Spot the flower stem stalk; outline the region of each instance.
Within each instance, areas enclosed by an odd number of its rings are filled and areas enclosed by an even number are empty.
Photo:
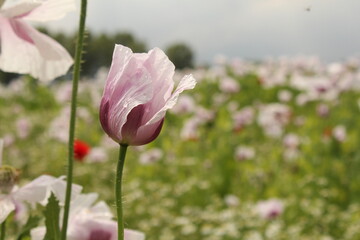
[[[1,227],[0,240],[5,240],[6,228],[6,218],[1,225]]]
[[[123,219],[122,198],[122,180],[123,170],[125,159],[127,149],[128,145],[126,145],[120,144],[119,158],[118,160],[116,174],[115,190],[116,202],[117,217],[118,233],[118,240],[124,240],[124,223]]]
[[[75,59],[73,71],[72,91],[71,106],[70,125],[69,130],[68,153],[67,183],[66,188],[66,195],[65,200],[63,221],[62,225],[61,240],[66,240],[68,219],[70,206],[71,192],[72,187],[73,167],[74,141],[76,117],[77,97],[78,88],[78,84],[80,76],[80,71],[82,54],[84,37],[85,26],[86,12],[87,0],[82,0],[81,5],[79,25],[76,48],[75,53]]]

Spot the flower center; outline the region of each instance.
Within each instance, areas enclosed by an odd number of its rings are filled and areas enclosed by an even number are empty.
[[[95,230],[91,232],[90,237],[88,240],[111,240],[112,234],[106,231],[102,230]]]

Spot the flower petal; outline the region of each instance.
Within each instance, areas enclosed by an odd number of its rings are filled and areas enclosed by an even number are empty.
[[[145,61],[144,66],[147,67],[152,79],[152,83],[155,93],[150,101],[144,105],[145,112],[142,117],[142,121],[141,125],[143,125],[149,121],[153,116],[156,113],[164,106],[168,98],[170,97],[174,87],[174,83],[173,78],[175,71],[175,65],[171,62],[163,51],[157,48],[155,48],[148,52],[149,58]]]
[[[164,118],[165,115],[167,110],[171,108],[176,104],[179,94],[185,90],[194,88],[196,84],[196,81],[192,75],[191,74],[183,77],[179,84],[177,88],[168,100],[166,101],[165,106],[160,109],[145,125],[145,126],[156,122],[163,118]]]
[[[8,18],[18,17],[24,15],[28,14],[30,12],[41,5],[40,3],[32,2],[28,1],[26,2],[22,2],[9,7],[4,7],[0,10],[0,14]]]
[[[38,227],[31,229],[30,233],[31,237],[31,240],[43,240],[45,236],[46,232],[46,227],[44,226],[40,226],[42,227]]]
[[[141,232],[133,230],[125,229],[124,232],[124,239],[127,240],[145,240],[145,235]]]
[[[5,196],[0,196],[0,224],[6,219],[11,212],[15,210],[15,206],[13,202],[10,197]]]
[[[22,18],[25,20],[44,22],[48,21],[57,20],[64,17],[68,12],[73,11],[77,8],[76,7],[75,0],[36,0],[35,3],[40,3],[40,5],[31,11],[26,15]]]
[[[49,81],[57,77],[66,73],[73,62],[72,58],[62,46],[55,41],[44,34],[41,33],[26,23],[19,19],[8,19],[0,17],[1,52],[0,57],[0,69],[7,72],[14,72],[23,74],[27,73],[42,81]]]
[[[77,196],[71,203],[69,219],[73,218],[75,216],[81,211],[84,209],[89,208],[95,202],[98,197],[98,194],[96,193],[91,193],[87,194],[82,194]]]
[[[137,58],[145,56],[138,54],[137,57],[129,57],[130,53],[127,48],[117,45],[114,50],[113,61],[106,84],[100,108],[100,121],[105,131],[116,141],[122,140],[122,128],[127,121],[129,113],[136,107],[149,101],[153,95],[153,89],[150,75],[146,68],[142,65],[142,61]]]

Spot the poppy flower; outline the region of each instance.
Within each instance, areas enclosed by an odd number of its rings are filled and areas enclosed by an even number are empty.
[[[181,79],[175,91],[173,93],[175,67],[162,50],[155,48],[146,53],[134,53],[128,48],[121,45],[116,45],[114,50],[112,63],[110,68],[102,98],[100,108],[100,122],[105,132],[115,141],[121,144],[128,145],[144,145],[154,140],[160,134],[164,119],[167,110],[172,108],[176,103],[180,93],[187,89],[195,88],[196,82],[192,75],[187,75]]]
[[[74,158],[79,161],[82,162],[84,161],[85,156],[87,156],[90,151],[90,148],[88,144],[80,140],[75,140],[74,143]]]
[[[58,43],[46,35],[38,31],[25,21],[33,21],[44,22],[61,18],[69,11],[75,9],[75,0],[58,0],[36,1],[24,0],[12,6],[1,7],[3,1],[0,2],[0,40],[1,44],[0,55],[0,70],[7,72],[13,72],[23,74],[28,74],[42,81],[47,82],[66,73],[73,62],[72,58],[64,48]]]

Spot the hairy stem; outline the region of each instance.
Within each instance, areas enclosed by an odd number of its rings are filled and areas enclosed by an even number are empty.
[[[120,144],[119,158],[118,160],[116,174],[115,190],[116,202],[117,217],[118,233],[118,240],[124,240],[124,223],[123,219],[122,198],[122,180],[123,170],[125,159],[127,149],[128,145],[126,145]]]
[[[61,240],[66,240],[68,220],[70,206],[71,192],[73,172],[73,160],[75,127],[77,100],[78,84],[80,76],[80,72],[82,53],[84,37],[85,26],[86,12],[87,0],[82,0],[81,5],[79,25],[75,55],[75,59],[73,71],[72,94],[71,105],[70,126],[69,130],[68,155],[68,163],[67,176],[66,195],[65,200],[63,221],[62,225],[62,229]]]

